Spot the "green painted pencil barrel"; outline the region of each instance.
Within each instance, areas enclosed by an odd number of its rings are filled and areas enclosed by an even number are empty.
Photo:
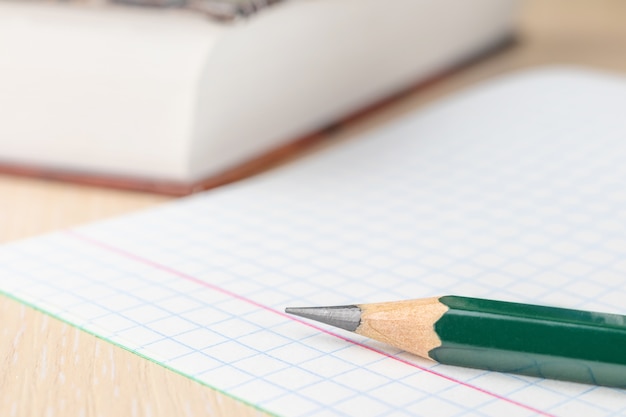
[[[441,346],[430,351],[430,357],[439,362],[447,364],[592,384],[621,387],[626,387],[626,316],[479,299],[453,296],[444,296],[438,300],[450,309],[435,324],[435,330],[442,342]]]

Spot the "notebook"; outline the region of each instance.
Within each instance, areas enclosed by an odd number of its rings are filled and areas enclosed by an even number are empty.
[[[626,106],[626,80],[620,76],[568,68],[552,68],[514,74],[480,85],[373,131],[271,172],[146,211],[5,245],[0,250],[0,290],[5,294],[147,358],[271,415],[286,417],[327,416],[612,416],[626,413],[626,391],[616,389],[440,365],[350,333],[284,315],[285,306],[349,304],[454,294],[625,314],[626,284],[626,132],[623,111]]]
[[[382,2],[378,0],[253,1],[241,0],[94,0],[0,1],[0,171],[180,195],[221,184],[277,161],[320,138],[316,133],[394,95],[432,79],[504,43],[513,33],[517,0],[443,0]],[[269,5],[253,15],[226,21],[212,19],[203,12],[215,15],[217,9],[238,16],[263,5]],[[125,5],[121,2],[170,6],[163,8]]]

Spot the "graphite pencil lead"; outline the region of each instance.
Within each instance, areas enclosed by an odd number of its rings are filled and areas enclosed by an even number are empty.
[[[285,312],[294,315],[317,321],[323,323],[346,330],[354,332],[359,327],[361,320],[361,309],[356,305],[347,305],[343,306],[317,307],[308,307],[286,308]]]

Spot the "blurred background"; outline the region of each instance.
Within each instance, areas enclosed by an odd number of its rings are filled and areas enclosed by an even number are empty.
[[[579,65],[626,74],[626,2],[621,0],[523,0],[516,20],[517,32],[516,41],[511,45],[422,88],[406,94],[331,134],[331,141],[340,141],[384,123],[398,116],[414,110],[481,80],[518,69],[544,65]],[[116,215],[168,201],[171,197],[148,193],[126,191],[6,175],[0,175],[0,243],[98,219]]]

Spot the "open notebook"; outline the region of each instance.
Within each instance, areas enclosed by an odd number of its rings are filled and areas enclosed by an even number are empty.
[[[286,305],[346,304],[456,294],[623,313],[626,296],[626,145],[626,81],[618,77],[573,70],[553,69],[524,73],[485,84],[359,138],[264,175],[143,212],[4,246],[0,251],[0,288],[4,293],[160,363],[213,388],[277,416],[445,416],[618,415],[626,412],[626,391],[438,365],[348,333],[304,322],[281,313]]]

